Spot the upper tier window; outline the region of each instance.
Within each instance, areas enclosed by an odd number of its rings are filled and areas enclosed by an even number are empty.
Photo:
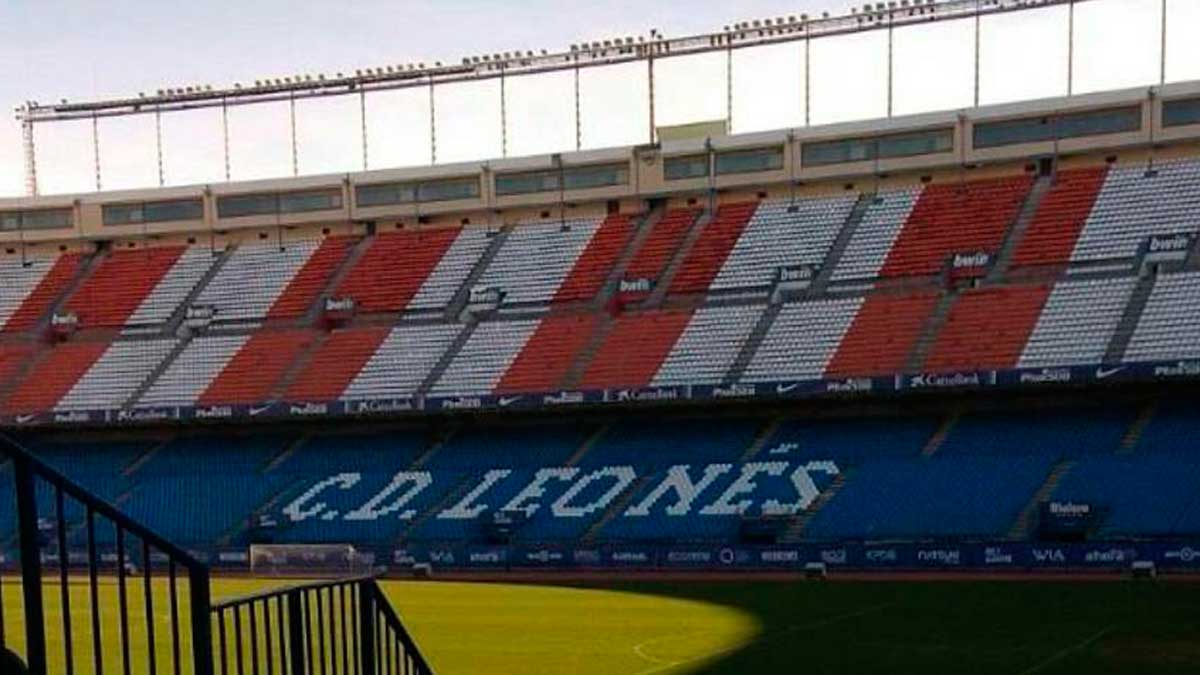
[[[589,189],[625,185],[629,184],[629,168],[626,162],[610,164],[574,167],[526,172],[498,174],[495,178],[496,194],[502,196],[555,191],[560,189],[571,190]]]
[[[1163,125],[1167,127],[1194,124],[1200,124],[1200,98],[1168,101],[1163,103]]]
[[[225,218],[259,215],[271,215],[309,212],[341,209],[343,205],[341,190],[314,190],[312,191],[224,196],[217,198],[218,217]]]
[[[884,159],[908,157],[948,152],[953,151],[953,129],[933,130],[873,137],[865,137],[806,143],[802,147],[802,162],[804,166],[817,166]]]
[[[974,148],[987,148],[1026,143],[1137,131],[1141,129],[1142,113],[1140,105],[1122,108],[1074,113],[1055,116],[1039,116],[999,122],[976,124],[974,128]]]
[[[103,205],[103,225],[122,225],[203,219],[203,203],[201,198],[141,203]]]
[[[477,178],[472,177],[418,182],[369,184],[356,186],[356,203],[359,208],[427,202],[450,201],[479,198],[480,194],[480,186]]]
[[[65,208],[63,209],[47,209],[11,212],[0,212],[0,231],[37,230],[43,230],[68,228],[73,226],[73,209]]]

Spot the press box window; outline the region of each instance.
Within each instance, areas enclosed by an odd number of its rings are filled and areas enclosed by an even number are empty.
[[[73,227],[73,213],[71,209],[44,209],[42,210],[0,213],[0,231],[39,230],[59,229]]]
[[[194,220],[203,220],[203,202],[199,199],[141,203],[105,205],[102,209],[103,223],[108,226]]]
[[[219,217],[224,218],[241,217],[257,215],[269,215],[342,209],[342,196],[340,191],[329,190],[325,191],[299,192],[275,194],[236,195],[220,197],[217,203]]]
[[[664,179],[669,180],[679,180],[709,177],[709,155],[692,155],[688,156],[667,158],[664,162]]]
[[[622,163],[517,173],[499,174],[495,177],[496,194],[502,196],[556,191],[560,189],[573,190],[601,188],[629,184],[629,172],[627,164]]]
[[[858,138],[808,143],[802,146],[802,162],[804,166],[816,166],[917,156],[953,151],[953,131],[949,129],[899,134],[870,138]]]
[[[1167,127],[1195,124],[1200,124],[1200,99],[1190,99],[1186,100],[1167,101],[1163,105],[1163,125]]]
[[[1109,134],[1135,132],[1141,128],[1141,107],[1128,107],[1117,109],[1072,113],[1059,116],[1035,117],[1000,122],[977,124],[974,128],[973,139],[975,148],[989,148],[1016,144],[1048,141]]]
[[[753,150],[718,153],[715,160],[715,174],[721,175],[758,172],[779,170],[783,168],[783,147]]]

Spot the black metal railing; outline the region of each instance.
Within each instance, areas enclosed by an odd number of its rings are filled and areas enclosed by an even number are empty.
[[[7,668],[6,651],[23,658],[31,675],[90,673],[97,675],[217,675],[424,675],[433,673],[373,576],[289,587],[212,606],[209,567],[186,551],[164,539],[39,459],[7,436],[0,434],[0,551],[16,541],[20,591],[0,572],[0,664]],[[17,635],[6,634],[4,602],[7,593],[21,594],[23,611]]]
[[[315,583],[285,588],[221,603],[212,608],[217,641],[216,672],[222,675],[431,675],[431,670],[373,577]]]
[[[41,461],[9,437],[0,434],[0,542],[16,540],[23,618],[17,636],[4,633],[3,599],[12,584],[0,575],[0,654],[8,650],[22,657],[32,675],[91,673],[133,674],[213,675],[209,568],[192,555],[120,512],[117,508]],[[157,632],[165,624],[168,635]]]

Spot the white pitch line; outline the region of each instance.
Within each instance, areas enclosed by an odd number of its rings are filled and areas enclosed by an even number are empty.
[[[1088,638],[1074,645],[1068,647],[1054,654],[1047,659],[1020,673],[1020,675],[1028,675],[1042,670],[1048,666],[1077,651],[1083,649],[1101,639],[1106,635],[1114,630],[1115,625],[1110,625]]]
[[[681,633],[656,637],[638,644],[632,649],[638,656],[656,665],[638,672],[634,675],[652,675],[674,667],[739,651],[757,645],[770,642],[781,637],[799,632],[821,628],[883,610],[893,603],[884,603],[862,609],[802,624],[793,625],[775,633],[763,635],[746,643],[721,649],[680,660],[670,662],[647,655],[643,651],[644,647],[657,642],[662,642],[670,639],[698,634],[698,633]]]

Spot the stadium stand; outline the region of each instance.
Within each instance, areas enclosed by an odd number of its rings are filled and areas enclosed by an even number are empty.
[[[791,303],[784,305],[749,364],[742,378],[745,382],[816,379],[823,376],[863,302],[862,297]]]
[[[918,189],[878,193],[870,202],[858,227],[851,238],[839,264],[832,277],[835,282],[855,279],[868,279],[877,277],[888,255],[901,231],[911,214],[920,194]]]
[[[375,236],[362,256],[335,291],[335,297],[349,297],[355,300],[358,310],[364,312],[399,312],[406,309],[448,250],[460,235],[462,228],[440,228],[427,230],[389,232]]]
[[[440,310],[448,305],[487,250],[495,234],[492,230],[478,227],[461,228],[458,235],[429,275],[422,284],[408,307],[409,311],[424,310]]]
[[[78,317],[80,327],[121,327],[149,298],[186,251],[183,247],[146,247],[115,250],[104,257],[67,302],[65,309]]]
[[[1018,363],[1019,367],[1045,367],[1101,363],[1132,294],[1136,280],[1131,278],[1060,282],[1054,287],[1026,344]]]
[[[624,315],[617,318],[597,349],[582,376],[581,386],[586,389],[601,389],[611,387],[641,387],[649,385],[690,321],[691,312],[675,310],[658,310]]]
[[[1042,265],[1063,265],[1069,261],[1080,234],[1093,208],[1108,171],[1107,167],[1065,170],[1056,173],[1050,192],[1044,195],[1032,221],[1016,251],[1012,263],[1014,268]]]
[[[275,387],[281,380],[286,370],[315,339],[313,331],[302,330],[262,331],[255,332],[228,361],[223,369],[209,384],[196,401],[201,406],[259,403],[270,399]]]
[[[1200,358],[1200,273],[1186,273],[1166,274],[1158,277],[1124,357],[1127,362],[1176,359]]]
[[[31,330],[46,316],[55,301],[66,289],[78,272],[83,256],[74,252],[49,258],[35,258],[24,261],[10,257],[0,263],[0,307],[0,330],[7,332],[18,332]]]
[[[712,220],[704,226],[692,248],[688,252],[672,281],[670,293],[693,293],[707,290],[739,241],[759,206],[751,202],[720,205]],[[779,241],[787,241],[789,237],[778,237]]]
[[[477,286],[501,289],[506,304],[546,303],[553,299],[601,225],[597,219],[573,219],[549,223],[541,222],[516,225],[505,240],[494,259],[478,282]]]
[[[434,396],[462,396],[488,394],[494,390],[539,326],[540,320],[488,321],[478,325],[430,391]]]
[[[1048,285],[1020,285],[973,289],[963,292],[955,301],[924,365],[925,370],[933,372],[1011,368],[1017,363],[1050,293]]]
[[[53,409],[57,404],[93,366],[109,347],[109,342],[68,342],[44,351],[32,365],[28,374],[9,395],[2,407],[8,414],[25,414]]]
[[[502,394],[526,392],[548,392],[558,389],[567,376],[572,365],[595,331],[599,319],[593,314],[579,315],[549,316],[542,320],[497,384],[495,391]]]
[[[121,341],[112,343],[59,401],[55,407],[55,411],[121,409],[137,389],[168,356],[178,343],[173,339],[149,340]]]
[[[762,305],[702,308],[697,309],[650,383],[654,386],[664,386],[694,384],[722,384],[741,348],[760,319],[764,309]]]
[[[221,335],[217,336],[202,336],[190,341],[139,400],[137,404],[142,407],[194,405],[251,337],[247,335]]]
[[[919,338],[927,318],[933,311],[939,296],[931,291],[913,294],[878,293],[867,296],[829,363],[826,373],[832,377],[883,375],[902,371]]]
[[[1200,162],[1193,160],[1176,160],[1157,164],[1150,170],[1144,165],[1116,167],[1109,172],[1080,235],[1071,257],[1072,263],[1134,257],[1147,239],[1154,235],[1172,235],[1199,231],[1194,215],[1200,204]]]
[[[932,184],[923,190],[889,252],[880,271],[880,276],[929,275],[939,273],[949,257],[957,253],[998,252],[1009,227],[1014,221],[1032,183],[1028,176],[967,181],[957,184]]]
[[[734,234],[740,236],[726,258],[722,255],[720,269],[712,283],[712,290],[767,287],[773,283],[780,268],[821,264],[834,240],[849,216],[857,196],[822,199],[773,200],[760,203],[743,230],[740,226]],[[734,210],[727,218],[742,218],[747,207],[734,205]],[[719,212],[717,219],[706,231],[723,220]],[[706,240],[702,237],[697,247]]]
[[[265,319],[277,301],[284,297],[289,286],[314,254],[323,245],[318,239],[279,243],[256,242],[242,245],[233,250],[224,265],[199,295],[195,304],[214,307],[217,320],[223,322],[260,321]],[[295,300],[289,300],[285,306],[288,311],[295,311]]]
[[[409,325],[401,324],[394,328],[341,394],[344,399],[361,399],[409,397],[414,395],[442,356],[462,330],[461,326],[444,324],[424,325]],[[364,334],[364,339],[371,339]]]
[[[350,384],[361,372],[391,332],[388,327],[368,327],[333,330],[326,340],[322,342],[287,389],[285,399],[291,401],[328,401],[338,399]]]
[[[572,270],[557,291],[554,297],[555,303],[562,303],[591,300],[598,294],[616,262],[621,252],[628,243],[634,232],[634,227],[629,216],[617,213],[608,215],[600,225],[586,248],[577,260]]]
[[[674,254],[680,247],[688,232],[702,213],[694,209],[670,209],[658,220],[628,266],[624,276],[627,281],[646,279],[656,283],[664,271]]]

